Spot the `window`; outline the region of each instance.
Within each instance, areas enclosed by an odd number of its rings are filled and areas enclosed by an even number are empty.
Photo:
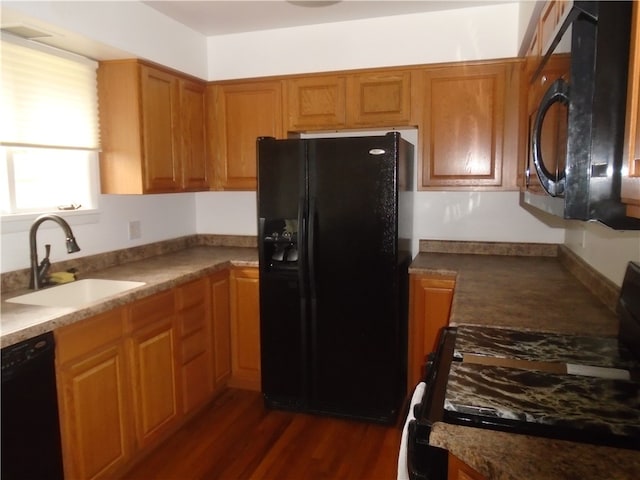
[[[97,152],[99,147],[96,63],[79,56],[2,34],[2,77],[0,93],[0,208],[2,215],[53,211],[64,209],[93,209],[97,208],[98,176]]]

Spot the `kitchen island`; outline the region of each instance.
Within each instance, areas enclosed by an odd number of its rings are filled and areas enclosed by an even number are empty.
[[[618,320],[613,310],[611,286],[599,284],[591,278],[578,278],[568,271],[578,267],[563,264],[557,256],[544,254],[540,256],[526,252],[510,252],[497,254],[485,245],[479,250],[455,243],[434,248],[432,244],[421,245],[421,252],[411,265],[410,273],[449,276],[454,276],[456,280],[449,323],[454,326],[471,325],[508,328],[517,330],[603,337],[615,337],[618,332]],[[640,451],[600,446],[437,422],[432,427],[428,442],[434,446],[444,448],[487,478],[499,480],[620,479],[640,479]],[[596,294],[604,290],[602,297]]]

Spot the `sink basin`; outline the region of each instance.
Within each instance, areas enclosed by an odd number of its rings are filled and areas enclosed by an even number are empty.
[[[6,300],[8,302],[33,305],[55,307],[78,307],[95,302],[114,295],[136,288],[145,284],[144,282],[127,281],[100,279],[85,279],[36,291]]]

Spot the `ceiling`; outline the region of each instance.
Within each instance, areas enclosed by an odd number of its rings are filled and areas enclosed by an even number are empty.
[[[519,0],[358,0],[320,1],[304,0],[300,1],[268,0],[255,1],[243,0],[215,0],[213,1],[148,1],[144,3],[165,15],[206,36],[212,36],[300,26],[406,14],[419,13],[504,3],[512,3]]]

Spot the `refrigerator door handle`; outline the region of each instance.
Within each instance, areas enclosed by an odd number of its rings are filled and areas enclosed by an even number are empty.
[[[315,301],[316,284],[315,275],[315,239],[316,209],[316,198],[312,195],[309,201],[309,210],[307,230],[308,230],[307,242],[307,255],[308,275],[312,306]]]

